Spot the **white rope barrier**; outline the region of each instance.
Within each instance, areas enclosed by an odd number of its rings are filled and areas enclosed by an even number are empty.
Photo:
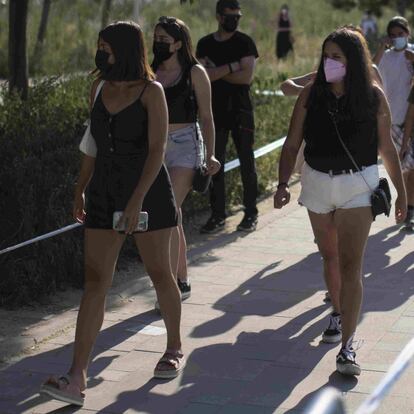
[[[255,92],[256,95],[269,96],[285,96],[283,92],[280,90],[262,90],[256,89]]]
[[[0,255],[2,255],[18,249],[35,243],[55,236],[66,232],[74,229],[83,225],[80,223],[75,223],[65,227],[34,238],[10,247],[0,250]],[[267,154],[276,149],[281,147],[285,141],[286,137],[277,140],[260,148],[254,152],[255,159]],[[225,164],[224,172],[226,172],[236,168],[241,165],[239,159],[235,159]]]
[[[282,147],[286,139],[286,137],[282,137],[284,138],[281,138],[254,151],[254,155],[255,159],[256,159],[271,152],[276,149]],[[227,172],[240,166],[240,162],[239,159],[236,159],[226,163],[224,168],[224,172]]]
[[[18,244],[14,246],[9,247],[0,251],[0,255],[16,250],[23,247],[55,236],[66,232],[74,229],[83,225],[80,223],[75,223],[65,227],[34,238]]]

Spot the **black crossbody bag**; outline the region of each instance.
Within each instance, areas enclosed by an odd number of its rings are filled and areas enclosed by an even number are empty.
[[[199,128],[198,128],[195,98],[195,94],[193,89],[192,84],[191,68],[190,67],[189,79],[191,94],[192,105],[194,113],[195,122],[194,122],[196,138],[197,142],[197,154],[200,158],[200,165],[196,168],[195,173],[193,179],[192,186],[193,190],[202,194],[206,193],[210,185],[211,181],[211,175],[208,175],[208,169],[206,161],[206,152],[204,142],[200,143]],[[203,148],[200,150],[201,146]]]
[[[379,179],[379,184],[376,189],[372,189],[364,177],[360,168],[355,161],[345,144],[341,137],[336,121],[335,116],[335,112],[328,110],[329,115],[330,115],[334,125],[336,132],[338,138],[347,155],[364,180],[371,192],[371,208],[374,222],[377,215],[384,214],[388,217],[390,215],[391,205],[391,193],[388,181],[384,176]]]

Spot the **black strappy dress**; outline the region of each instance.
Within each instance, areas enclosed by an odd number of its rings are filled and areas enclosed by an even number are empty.
[[[139,98],[131,104],[116,114],[110,114],[102,101],[102,88],[97,98],[91,113],[91,132],[96,142],[97,150],[94,173],[88,188],[85,227],[99,229],[112,229],[114,212],[124,210],[139,181],[148,152],[148,114],[141,101],[141,97],[146,87],[145,86]],[[166,168],[163,164],[157,177],[144,198],[142,210],[148,212],[148,231],[152,231],[177,226],[177,213],[175,200],[169,177]]]

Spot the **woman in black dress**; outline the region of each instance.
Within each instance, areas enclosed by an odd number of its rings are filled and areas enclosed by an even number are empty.
[[[74,218],[85,223],[85,287],[77,322],[73,361],[68,374],[57,378],[52,377],[42,387],[42,391],[57,399],[81,406],[83,402],[89,359],[104,318],[105,298],[111,283],[117,258],[127,234],[133,234],[142,259],[155,287],[167,331],[167,350],[156,366],[154,373],[155,378],[174,378],[184,366],[184,359],[181,349],[180,326],[181,304],[179,291],[171,270],[169,247],[172,229],[177,226],[177,214],[175,202],[168,174],[163,164],[168,128],[168,112],[162,86],[154,81],[154,75],[148,63],[142,32],[139,26],[132,22],[118,22],[108,26],[99,33],[96,64],[100,74],[92,86],[91,99],[91,132],[96,142],[97,150],[96,158],[84,155],[75,195]],[[148,232],[134,232],[141,211],[148,212]],[[113,230],[113,214],[116,210],[123,212],[119,224],[125,224],[125,234]],[[85,213],[84,206],[86,187],[90,190]]]
[[[276,41],[276,56],[278,59],[282,59],[286,57],[290,51],[293,51],[293,45],[291,31],[292,26],[289,15],[289,9],[287,5],[283,5],[280,10],[278,22],[278,27]]]

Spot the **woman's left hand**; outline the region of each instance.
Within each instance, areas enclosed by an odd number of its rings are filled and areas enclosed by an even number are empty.
[[[209,157],[207,161],[208,172],[206,173],[209,175],[214,175],[219,171],[221,167],[221,163],[216,159],[214,155],[210,157]]]
[[[401,223],[405,220],[407,212],[407,203],[405,197],[402,198],[398,196],[395,203],[395,216],[396,222],[397,224]]]
[[[125,234],[132,234],[135,230],[138,224],[139,218],[140,213],[142,208],[142,202],[138,202],[130,200],[127,205],[119,221],[119,225],[123,227],[123,224],[125,224]]]

